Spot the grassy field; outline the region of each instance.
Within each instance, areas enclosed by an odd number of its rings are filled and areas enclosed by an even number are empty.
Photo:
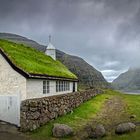
[[[119,120],[120,118],[120,122],[129,121],[140,122],[140,95],[135,95],[121,94],[116,92],[112,92],[112,95],[113,93],[115,97],[119,96],[125,104],[124,111],[123,109],[124,113],[123,111],[124,116],[123,117],[125,118],[121,118],[120,116]],[[137,131],[133,133],[122,135],[117,136],[117,135],[114,134],[114,131],[106,137],[102,139],[105,140],[133,140],[131,139],[136,140],[140,140],[140,127],[137,127]],[[136,118],[132,120],[129,117],[132,115],[136,115]],[[116,113],[118,113],[117,111]]]
[[[112,129],[107,129],[111,132],[107,133],[107,136],[102,139],[105,140],[131,140],[133,137],[133,140],[139,140],[140,134],[140,129],[138,128],[136,132],[130,134],[118,136],[114,134],[114,130],[112,128],[115,124],[118,124],[119,122],[130,121],[130,116],[131,114],[135,114],[137,116],[135,120],[136,121],[140,121],[140,96],[138,95],[130,95],[120,94],[119,92],[107,90],[104,94],[99,95],[84,103],[79,107],[75,109],[74,109],[73,113],[68,114],[53,121],[44,126],[37,130],[29,134],[32,138],[39,140],[45,140],[48,138],[49,140],[54,139],[51,132],[54,123],[63,123],[68,125],[72,127],[75,131],[76,132],[81,135],[83,132],[82,130],[86,124],[91,123],[94,125],[99,122],[104,124],[106,128],[108,125]],[[71,138],[63,138],[66,139],[73,139],[73,137],[69,137]]]
[[[47,56],[43,53],[38,51],[37,50],[30,47],[26,46],[22,44],[17,44],[9,41],[3,40],[0,39],[0,46],[8,56],[11,61],[17,66],[23,70],[29,73],[40,74],[45,74],[51,76],[56,76],[61,77],[72,78],[77,79],[77,77],[66,68],[61,62],[53,60],[51,57]]]
[[[102,93],[102,95],[94,97],[94,98],[89,101],[86,102],[79,107],[73,110],[73,113],[70,113],[64,116],[60,117],[44,126],[39,129],[31,134],[33,136],[31,137],[37,138],[41,140],[44,140],[44,138],[51,138],[52,136],[52,135],[51,131],[54,123],[62,123],[66,124],[70,126],[75,130],[77,130],[87,123],[89,121],[95,117],[97,112],[99,112],[101,109],[102,105],[106,99],[110,97],[110,95],[103,95]]]

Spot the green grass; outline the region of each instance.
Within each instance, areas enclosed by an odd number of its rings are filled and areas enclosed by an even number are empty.
[[[116,97],[117,96],[121,97],[126,104],[127,106],[125,111],[129,114],[132,115],[136,115],[135,121],[138,122],[140,122],[140,95],[133,95],[125,94],[121,94],[118,92],[116,92],[112,91],[112,95],[113,93]],[[136,140],[140,140],[140,127],[137,127],[137,131],[129,134],[119,135],[114,135],[116,134],[110,135],[109,135],[101,140],[133,140],[131,139]],[[127,121],[127,118],[126,119]]]
[[[38,51],[38,50],[32,48],[24,45],[22,44],[18,44],[5,40],[1,40],[0,38],[0,48],[7,54],[9,58],[16,66],[29,73],[40,74],[46,74],[50,76],[55,76],[69,78],[77,79],[77,77],[64,66],[61,62],[53,60],[51,57],[47,56],[43,53]]]
[[[95,118],[96,118],[96,114],[99,113],[104,105],[105,101],[115,97],[121,97],[123,100],[127,105],[126,110],[128,114],[135,114],[137,117],[137,121],[140,121],[140,96],[136,95],[127,95],[121,94],[118,92],[110,90],[108,90],[103,94],[97,95],[97,96],[92,98],[91,100],[84,103],[78,107],[79,108],[74,109],[73,113],[68,114],[64,116],[57,118],[57,119],[50,122],[44,126],[33,132],[29,133],[29,134],[33,139],[42,140],[49,139],[53,139],[51,130],[52,132],[53,124],[56,123],[62,123],[66,124],[70,126],[76,131],[83,127],[86,124]],[[114,134],[110,134],[103,138],[103,140],[139,140],[140,134],[140,128],[138,128],[136,132],[125,135],[123,135],[119,136]],[[72,137],[68,138],[65,139],[72,139]],[[112,130],[113,132],[115,131],[113,130]]]
[[[137,121],[140,121],[140,95],[122,95],[124,99],[127,104],[128,105],[127,110],[128,113],[133,115],[134,113],[137,117],[136,118]]]
[[[72,115],[71,113],[64,116],[60,117],[44,126],[33,132],[31,135],[34,138],[38,138],[40,140],[44,140],[44,138],[48,138],[48,139],[52,137],[52,135],[51,131],[54,123],[63,123],[68,125],[72,127],[75,131],[80,128],[96,116],[97,113],[101,110],[102,106],[105,101],[113,96],[114,95],[103,94],[92,98],[91,100],[84,103],[79,107],[75,109],[74,108]]]

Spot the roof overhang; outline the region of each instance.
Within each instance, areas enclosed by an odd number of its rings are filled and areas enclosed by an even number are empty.
[[[41,79],[54,80],[58,80],[73,81],[78,82],[78,79],[69,78],[61,77],[54,76],[50,76],[46,74],[41,74],[29,73],[25,71],[18,67],[12,62],[4,51],[4,49],[3,51],[0,47],[0,53],[5,59],[14,70],[23,76],[28,79]]]
[[[43,79],[54,80],[60,80],[73,81],[78,81],[78,79],[67,78],[63,77],[51,76],[44,74],[34,74],[30,73],[29,76],[29,78],[39,79]]]

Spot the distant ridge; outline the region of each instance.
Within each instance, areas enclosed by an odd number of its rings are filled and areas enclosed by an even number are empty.
[[[57,50],[57,59],[62,62],[62,63],[68,67],[68,69],[78,76],[79,80],[79,85],[82,87],[86,88],[95,87],[106,88],[110,87],[109,83],[106,81],[101,73],[102,72],[100,72],[94,68],[81,58],[79,57],[70,55],[63,52],[59,50]],[[25,37],[23,37],[19,35],[8,33],[0,33],[0,37],[1,39],[5,39],[18,43],[22,43],[30,46],[44,52],[46,48],[46,46],[41,45],[38,43]]]
[[[127,71],[128,72],[123,73],[116,79],[112,82],[112,86],[116,89],[120,90],[131,91],[136,90],[140,90],[140,68],[132,68]]]
[[[22,43],[28,45],[41,51],[45,51],[46,46],[41,45],[38,43],[25,37],[19,35],[8,33],[0,33],[0,37],[1,39],[5,39],[18,43]]]

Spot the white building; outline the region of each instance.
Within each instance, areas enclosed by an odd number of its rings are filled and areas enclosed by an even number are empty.
[[[54,46],[52,45],[51,40],[51,36],[49,36],[49,43],[46,49],[45,54],[51,57],[55,60],[56,60],[56,51]]]
[[[77,79],[74,79],[62,77],[48,76],[48,73],[42,75],[40,74],[33,74],[29,73],[26,71],[24,71],[18,67],[9,59],[8,54],[6,54],[0,47],[0,95],[8,94],[12,95],[11,94],[21,93],[20,94],[22,100],[33,98],[40,98],[40,97],[56,95],[60,94],[64,94],[77,91]],[[55,60],[56,60],[56,56],[55,47],[49,42],[48,46],[45,53],[50,56]]]
[[[56,54],[55,49],[51,43],[50,41],[49,44],[45,54],[25,46],[16,44],[8,41],[2,40],[0,40],[0,120],[2,120],[20,126],[20,106],[21,100],[51,96],[55,95],[66,94],[77,91],[77,82],[78,80],[76,76],[72,73],[62,64],[56,60]],[[31,67],[34,66],[35,73],[33,73],[31,69],[31,71],[24,69],[24,67],[29,67],[33,68]],[[51,71],[45,71],[48,67],[51,67],[52,72],[53,70],[54,76]],[[33,61],[29,61],[32,57]],[[41,69],[37,70],[39,66]],[[23,49],[19,50],[19,48],[20,47]],[[46,56],[46,54],[50,56],[50,57]],[[42,69],[44,70],[41,74]],[[22,56],[22,57],[18,57],[18,56]],[[23,63],[21,66],[22,61]],[[59,72],[60,76],[58,74]],[[25,53],[24,51],[25,48]],[[58,70],[57,68],[58,65]],[[66,74],[67,76],[64,75]]]

